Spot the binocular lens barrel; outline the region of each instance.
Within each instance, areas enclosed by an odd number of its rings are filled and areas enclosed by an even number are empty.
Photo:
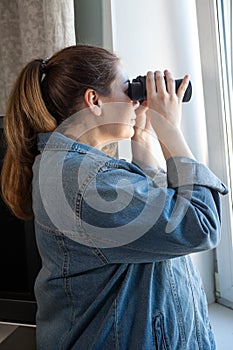
[[[129,82],[128,92],[128,96],[134,101],[139,100],[137,101],[143,102],[146,98],[147,93],[146,90],[146,76],[138,76],[138,77],[132,80],[132,82]],[[182,102],[187,102],[191,99],[192,93],[192,85],[190,81],[184,95]],[[176,91],[177,91],[183,79],[177,79],[176,81],[175,79]],[[165,81],[166,83],[166,78]]]

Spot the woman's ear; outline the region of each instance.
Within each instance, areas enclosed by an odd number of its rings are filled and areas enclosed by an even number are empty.
[[[89,89],[86,90],[84,96],[84,100],[86,104],[90,109],[94,115],[99,116],[100,116],[102,112],[101,109],[101,102],[100,102],[98,93],[94,90],[89,88]]]

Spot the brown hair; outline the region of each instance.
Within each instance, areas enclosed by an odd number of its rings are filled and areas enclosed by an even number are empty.
[[[35,59],[26,65],[17,79],[9,97],[4,120],[4,131],[7,143],[7,147],[1,174],[1,187],[2,197],[13,213],[19,218],[25,220],[33,217],[31,192],[32,178],[32,167],[37,153],[37,134],[41,132],[52,132],[64,120],[79,110],[83,101],[83,96],[87,88],[93,88],[101,94],[106,96],[111,92],[110,85],[116,76],[116,65],[119,60],[117,56],[102,48],[89,45],[75,45],[63,49],[52,56],[46,63],[41,59]]]

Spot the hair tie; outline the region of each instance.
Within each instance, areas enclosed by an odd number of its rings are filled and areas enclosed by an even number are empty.
[[[47,70],[47,64],[49,60],[49,58],[45,58],[47,59],[43,59],[41,63],[41,67],[40,68],[42,73],[45,74]]]

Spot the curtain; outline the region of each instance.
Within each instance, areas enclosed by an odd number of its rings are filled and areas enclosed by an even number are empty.
[[[11,88],[18,74],[26,63],[35,58],[44,58],[49,57],[55,52],[66,46],[76,44],[74,18],[74,7],[73,0],[0,0],[0,31],[1,35],[0,46],[0,115],[4,115],[7,100]]]

